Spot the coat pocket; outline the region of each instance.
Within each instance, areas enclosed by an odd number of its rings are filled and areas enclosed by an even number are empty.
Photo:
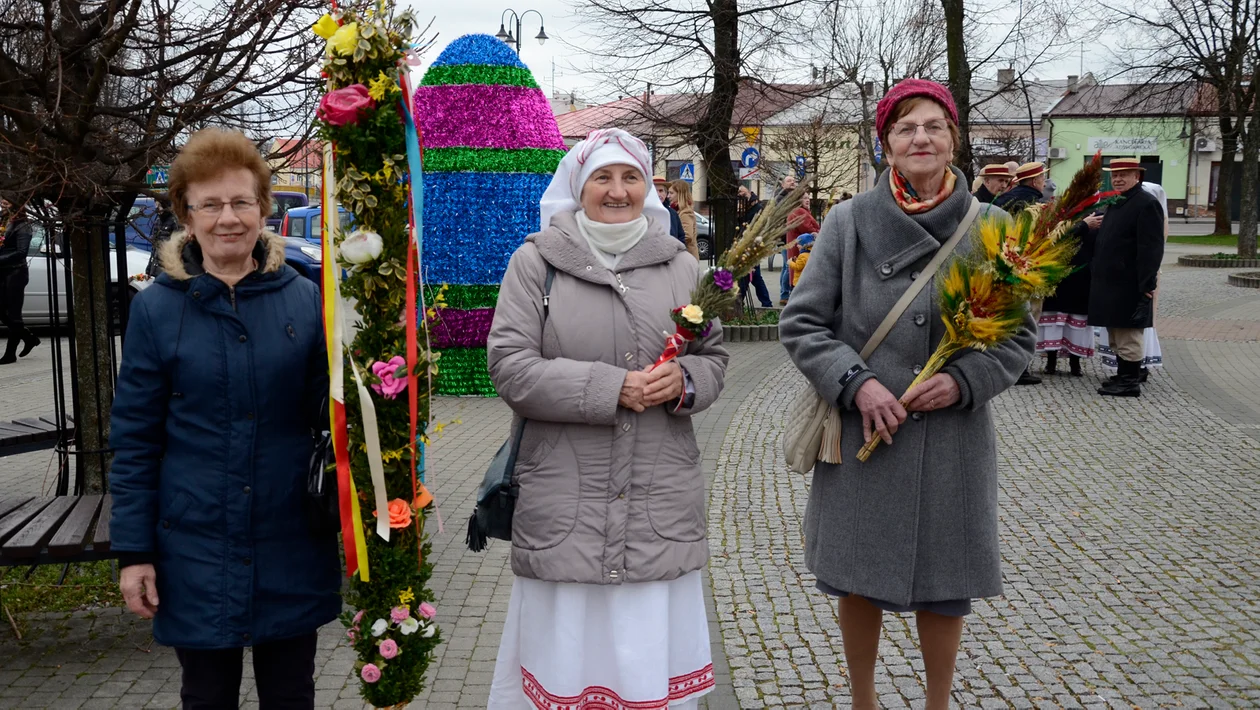
[[[192,500],[189,495],[182,491],[177,493],[170,506],[160,511],[157,533],[159,542],[164,542],[178,526]]]
[[[580,497],[577,458],[565,434],[561,434],[554,446],[544,439],[525,457],[518,461],[515,476],[519,490],[512,521],[512,545],[523,549],[542,550],[556,546],[568,537],[575,525]]]
[[[694,542],[705,539],[707,526],[705,513],[706,497],[704,478],[700,464],[700,452],[689,418],[667,417],[669,433],[664,439],[654,466],[648,490],[648,516],[654,531],[662,538],[680,542]]]

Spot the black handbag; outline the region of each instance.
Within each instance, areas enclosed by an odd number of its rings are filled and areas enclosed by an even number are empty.
[[[306,517],[311,531],[317,535],[335,533],[341,530],[335,451],[331,439],[331,432],[323,431],[315,438],[315,448],[309,462],[304,503]]]
[[[509,438],[500,448],[487,469],[478,493],[476,508],[469,521],[466,542],[470,551],[479,552],[485,549],[490,538],[510,541],[515,503],[519,490],[513,479],[526,420],[522,417]],[[543,325],[545,326],[549,313],[549,298],[555,275],[555,268],[547,262],[543,302]]]

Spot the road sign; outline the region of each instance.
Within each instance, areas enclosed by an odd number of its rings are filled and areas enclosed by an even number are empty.
[[[691,183],[693,183],[695,178],[694,171],[694,163],[685,163],[680,167],[680,171],[679,175],[681,180]]]
[[[741,166],[744,168],[756,168],[759,163],[759,151],[754,147],[749,147],[744,150],[741,156]]]
[[[160,166],[154,166],[150,168],[146,175],[146,184],[151,185],[159,184],[164,185],[168,183],[168,177],[169,165],[162,165]]]
[[[806,172],[807,161],[805,156],[796,156],[795,161],[796,167],[796,171],[799,177],[804,177]]]
[[[883,151],[881,142],[877,136],[875,141],[874,152],[874,156],[877,163],[883,163]]]
[[[757,176],[759,169],[755,167],[748,168],[742,166],[739,170],[739,180],[750,180]]]
[[[740,130],[745,136],[746,140],[749,145],[755,145],[759,139],[761,128],[759,127],[744,127]]]

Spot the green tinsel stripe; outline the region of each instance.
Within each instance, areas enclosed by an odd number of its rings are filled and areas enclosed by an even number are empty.
[[[496,307],[499,291],[499,285],[449,285],[445,295],[446,307],[461,310],[470,310],[484,308],[492,308]]]
[[[428,172],[488,172],[553,174],[564,156],[565,151],[536,148],[505,149],[499,148],[462,148],[432,148],[424,150],[424,169]]]
[[[441,396],[460,396],[493,397],[497,395],[488,373],[487,356],[486,348],[450,348],[439,349],[438,374],[434,383],[434,393]]]
[[[529,70],[515,67],[480,65],[447,65],[430,67],[424,76],[421,85],[425,86],[446,85],[502,85],[538,88],[537,84]]]

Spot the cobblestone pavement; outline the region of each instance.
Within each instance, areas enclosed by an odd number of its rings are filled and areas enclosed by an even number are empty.
[[[1166,267],[1160,306],[1167,362],[1139,400],[1104,401],[1093,393],[1102,370],[1087,362],[1085,378],[1050,377],[1042,387],[1015,388],[996,402],[1002,487],[1001,508],[1006,595],[978,603],[968,622],[954,695],[960,707],[1260,707],[1260,610],[1256,602],[1260,541],[1260,448],[1248,434],[1260,427],[1260,350],[1254,341],[1193,339],[1218,326],[1197,321],[1260,322],[1260,295],[1226,286],[1221,272]],[[834,609],[802,566],[799,523],[809,479],[784,471],[777,442],[787,401],[803,382],[775,343],[735,344],[727,391],[718,406],[695,421],[711,486],[711,625],[718,687],[703,703],[707,708],[844,707],[848,702]],[[445,640],[428,675],[429,689],[412,707],[443,709],[484,707],[512,581],[504,544],[475,555],[463,547],[464,521],[485,464],[508,431],[508,412],[499,400],[441,400],[434,409],[442,421],[461,420],[432,448],[430,462],[447,529],[434,537],[434,582]],[[178,705],[179,667],[171,651],[153,644],[147,624],[112,609],[22,619],[26,639],[20,644],[0,625],[0,708],[168,708]],[[923,706],[923,669],[908,616],[888,616],[878,681],[884,707]],[[363,708],[339,625],[323,628],[317,660],[317,708]],[[37,362],[0,371],[0,413],[50,408]],[[30,454],[0,460],[0,490],[38,493],[47,459]],[[247,665],[245,708],[257,707]]]

